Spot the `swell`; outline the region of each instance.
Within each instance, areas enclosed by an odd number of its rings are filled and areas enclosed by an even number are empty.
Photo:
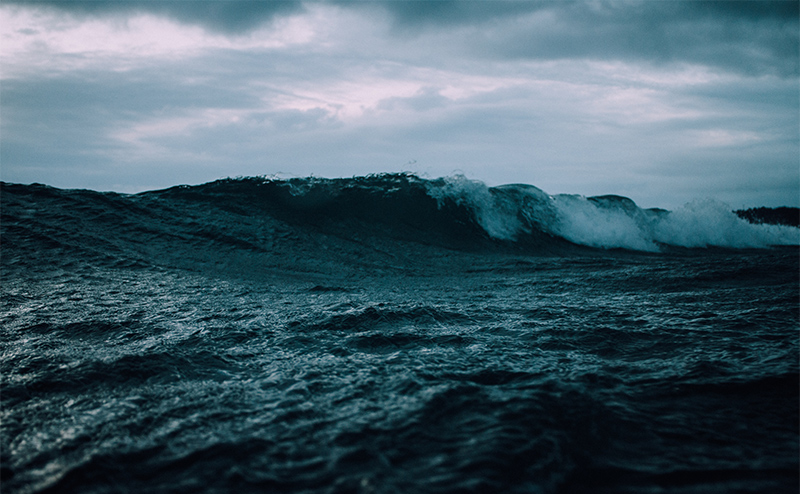
[[[559,237],[540,229],[527,231],[525,236],[501,235],[482,219],[479,198],[463,198],[456,192],[451,192],[445,179],[427,180],[408,174],[386,174],[345,179],[329,179],[311,178],[280,180],[249,178],[223,180],[192,187],[175,187],[151,194],[180,201],[199,201],[238,214],[260,213],[292,226],[301,226],[314,232],[359,240],[378,237],[452,249],[473,251],[494,250],[504,247],[555,252],[556,248],[567,249],[570,243]]]
[[[459,176],[429,180],[405,173],[340,179],[298,178],[284,180],[256,177],[222,180],[195,186],[180,186],[133,195],[77,190],[63,190],[41,185],[2,184],[2,261],[7,266],[85,260],[118,267],[176,266],[202,270],[212,269],[247,274],[257,265],[260,271],[334,274],[340,266],[357,265],[365,269],[406,271],[409,267],[447,265],[454,252],[479,254],[582,255],[614,249],[657,252],[672,248],[759,248],[800,243],[800,228],[747,222],[721,203],[700,200],[675,211],[641,209],[632,200],[618,196],[585,197],[569,195],[552,196],[531,185],[490,186]]]

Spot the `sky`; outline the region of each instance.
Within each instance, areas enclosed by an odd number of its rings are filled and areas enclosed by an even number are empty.
[[[492,185],[527,182],[553,194],[624,195],[643,207],[676,208],[694,199],[714,198],[735,207],[800,206],[800,16],[798,2],[690,1],[408,1],[374,2],[133,1],[1,1],[0,6],[0,180],[123,192],[136,192],[239,176],[344,177],[385,172],[411,172],[430,178],[459,174]]]

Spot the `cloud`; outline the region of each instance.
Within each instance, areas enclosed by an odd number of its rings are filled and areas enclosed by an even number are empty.
[[[385,12],[392,26],[391,35],[404,39],[417,37],[430,41],[445,33],[471,56],[477,55],[488,58],[547,60],[576,59],[639,62],[662,64],[679,63],[699,64],[748,75],[775,74],[785,77],[797,76],[800,72],[800,4],[795,1],[592,1],[495,2],[450,0],[432,1],[391,1],[359,2],[332,0],[327,2],[219,0],[215,1],[101,0],[6,0],[6,4],[32,6],[71,13],[80,17],[125,16],[144,14],[163,16],[181,23],[200,26],[210,31],[231,36],[245,35],[275,19],[304,13],[312,6],[326,5],[357,12]]]
[[[698,64],[747,75],[774,74],[793,78],[800,73],[800,4],[795,1],[591,1],[483,2],[482,1],[437,1],[338,2],[355,9],[382,9],[389,14],[393,26],[392,35],[406,39],[418,37],[427,41],[427,46],[434,47],[444,32],[467,56],[479,55],[486,59],[573,60],[618,61],[659,64]]]
[[[408,169],[438,176],[461,172],[490,183],[529,182],[551,193],[620,194],[631,196],[642,206],[676,207],[696,196],[714,196],[738,206],[798,204],[798,122],[796,6],[784,4],[665,2],[330,2],[261,7],[244,22],[235,20],[250,7],[237,2],[97,2],[39,2],[0,6],[3,117],[0,150],[5,180],[130,191],[206,181],[225,176],[283,173],[339,176]]]
[[[552,7],[551,2],[492,2],[451,0],[429,1],[394,1],[372,2],[373,6],[379,6],[390,13],[397,29],[416,29],[433,26],[449,26],[469,24],[482,24],[491,20],[506,18]],[[353,5],[354,2],[342,1],[339,5]]]
[[[180,22],[202,26],[208,29],[228,34],[234,34],[246,32],[255,28],[277,16],[295,13],[302,11],[303,2],[290,0],[270,1],[210,0],[191,1],[179,0],[168,1],[154,0],[9,0],[3,3],[39,7],[69,12],[78,16],[123,16],[146,13],[165,16]]]
[[[776,4],[776,11],[759,9],[725,9],[694,2],[592,3],[560,4],[536,11],[529,15],[496,21],[493,27],[477,26],[468,33],[472,50],[488,58],[552,60],[561,59],[642,62],[653,64],[698,64],[747,75],[776,74],[786,77],[797,75],[800,57],[798,50],[798,16],[795,1],[795,15],[778,15],[789,10],[784,3]]]

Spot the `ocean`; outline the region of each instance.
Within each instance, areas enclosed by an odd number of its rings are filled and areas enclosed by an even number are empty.
[[[716,201],[696,201],[676,210],[643,209],[623,196],[551,196],[528,184],[493,187],[461,177],[427,179],[401,174],[338,179],[246,177],[130,195],[1,183],[0,257],[2,301],[0,308],[0,487],[4,494],[65,493],[797,493],[800,488],[800,229],[792,226],[750,223]]]

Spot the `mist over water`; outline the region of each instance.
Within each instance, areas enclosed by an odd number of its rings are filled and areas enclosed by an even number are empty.
[[[407,174],[335,180],[245,178],[129,195],[2,184],[0,345],[1,355],[0,481],[4,492],[247,492],[366,493],[491,492],[604,493],[797,492],[800,482],[798,290],[800,279],[798,228],[748,223],[717,202],[697,201],[675,211],[644,210],[622,196],[552,196],[528,184],[490,188],[460,176],[427,181]]]

